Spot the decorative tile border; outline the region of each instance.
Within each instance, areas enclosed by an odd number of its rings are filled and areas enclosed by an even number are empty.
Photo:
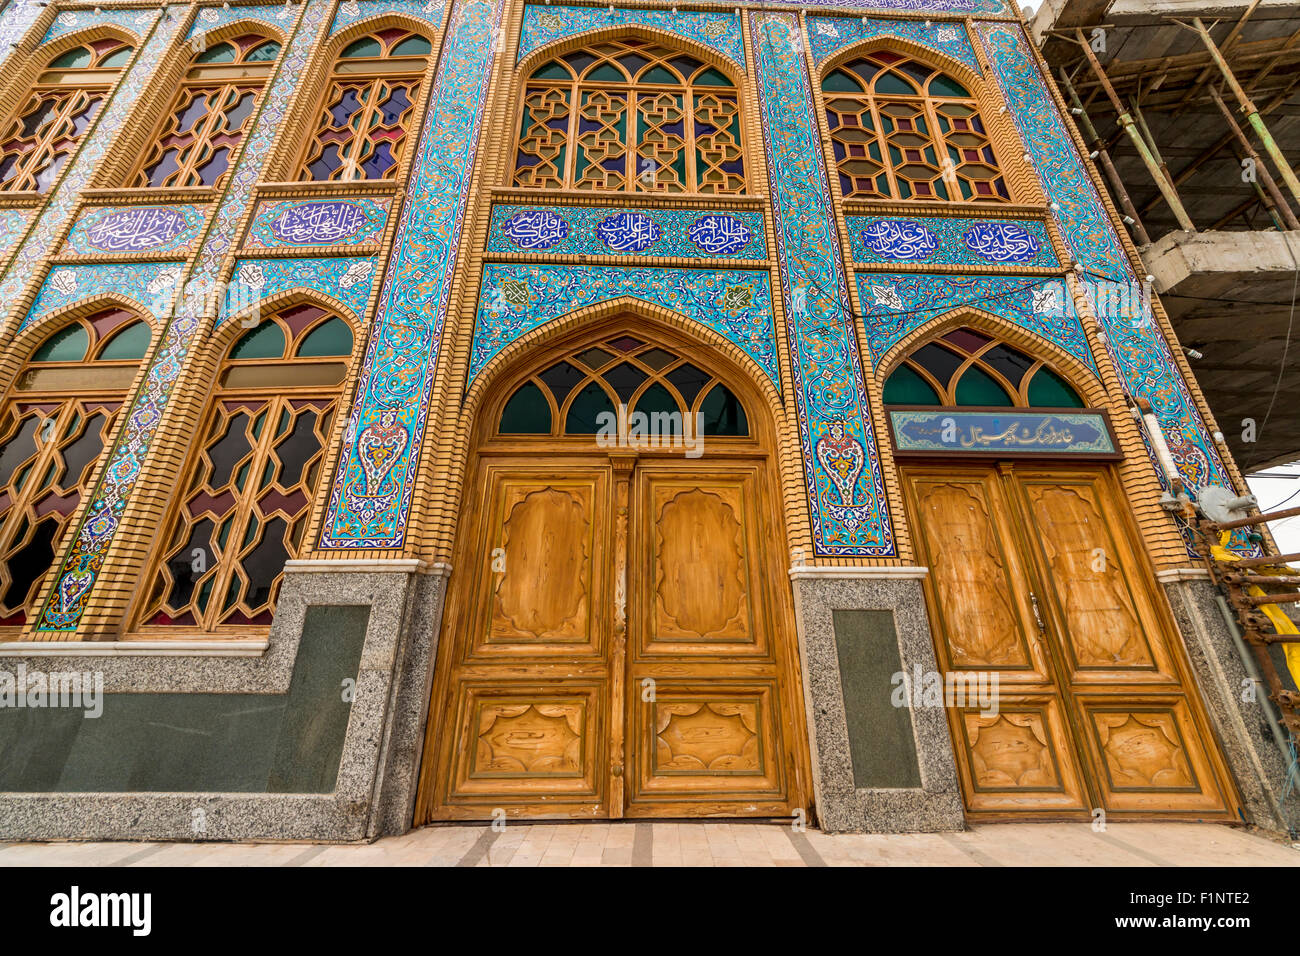
[[[9,210],[0,210],[0,260],[11,251],[20,240],[34,214],[25,210],[11,209]]]
[[[1095,372],[1096,367],[1077,312],[1063,280],[1008,276],[944,276],[917,273],[895,274],[872,273],[857,275],[859,301],[864,312],[863,322],[873,366],[893,346],[920,327],[952,311],[967,307],[999,316],[1058,345]]]
[[[298,7],[290,2],[277,5],[247,6],[209,6],[200,8],[186,36],[186,40],[198,34],[217,29],[228,24],[244,20],[256,20],[276,28],[282,33],[287,33],[298,13]]]
[[[340,5],[328,34],[332,36],[363,19],[389,13],[404,13],[425,21],[435,27],[440,26],[445,6],[443,0],[345,0]]]
[[[175,390],[177,380],[218,283],[235,229],[248,210],[254,189],[307,60],[320,39],[333,5],[331,0],[308,0],[299,28],[287,46],[240,158],[218,205],[206,239],[186,286],[183,300],[167,324],[144,379],[135,395],[76,533],[74,542],[62,563],[59,576],[35,625],[41,631],[73,632],[77,628],[142,467],[153,446],[154,434]],[[162,55],[139,58],[152,66]]]
[[[979,60],[962,23],[930,23],[908,20],[866,20],[838,17],[810,16],[807,21],[810,50],[818,66],[846,47],[884,36],[890,36],[911,41],[962,63],[978,74],[980,70]]]
[[[819,6],[861,8],[865,11],[900,12],[944,14],[986,14],[995,16],[1014,15],[1011,6],[1003,0],[797,0],[800,5],[811,7]]]
[[[698,210],[615,207],[545,207],[518,205],[493,205],[487,251],[545,253],[555,255],[640,255],[660,257],[754,260],[766,260],[766,235],[762,214],[756,211],[711,212]]]
[[[258,204],[244,244],[245,248],[275,249],[320,246],[376,244],[386,224],[392,200],[388,198],[331,198],[314,200],[263,201]]]
[[[797,42],[798,20],[793,14],[751,12],[750,17],[776,226],[779,263],[792,358],[815,554],[833,556],[894,556],[896,552],[882,472],[849,305],[849,298],[830,202],[829,186],[815,125],[807,120],[814,112],[808,76]]]
[[[81,192],[85,188],[145,87],[157,64],[171,47],[185,17],[184,9],[179,7],[168,11],[146,42],[141,52],[121,79],[108,105],[101,113],[81,148],[70,162],[55,193],[42,210],[34,228],[27,235],[0,283],[0,309],[6,310],[6,326],[17,318],[10,311],[20,299],[24,286],[41,271],[43,261],[50,252],[76,206]],[[156,18],[159,11],[148,11]]]
[[[20,330],[33,326],[46,316],[69,305],[88,300],[105,293],[117,293],[133,300],[156,319],[163,320],[167,315],[182,269],[177,263],[154,262],[130,262],[98,265],[71,265],[55,267],[45,281],[26,317]]]
[[[73,226],[61,252],[85,255],[148,253],[187,253],[199,236],[207,211],[206,207],[184,204],[171,206],[145,206],[103,207],[85,211]]]
[[[329,257],[325,258],[310,258],[238,259],[217,320],[219,325],[273,295],[294,289],[311,289],[332,297],[347,306],[355,320],[362,322],[372,286],[375,272],[373,257]]]
[[[1106,276],[1120,289],[1136,288],[1135,277],[1114,227],[1039,73],[1019,25],[981,23],[977,30],[1023,140],[1035,154],[1034,166],[1048,196],[1058,209],[1055,214],[1063,238],[1081,264],[1091,272]],[[1124,295],[1125,307],[1116,309],[1094,301],[1094,311],[1106,332],[1107,348],[1121,377],[1133,394],[1149,400],[1161,424],[1167,442],[1184,480],[1193,490],[1209,484],[1233,487],[1223,462],[1152,313],[1140,296]]]
[[[743,71],[745,62],[739,20],[733,13],[691,12],[593,7],[544,6],[529,4],[524,11],[518,59],[521,60],[539,48],[565,38],[613,25],[638,25],[656,28],[688,38],[714,50],[731,61]]]
[[[1043,223],[1032,220],[998,220],[934,217],[889,217],[847,216],[846,220],[854,261],[861,263],[910,263],[930,265],[1007,266],[1042,268],[1058,267],[1059,263]]]
[[[402,546],[428,414],[428,404],[476,155],[485,91],[501,14],[502,0],[458,0],[453,12],[402,215],[345,439],[347,450],[340,458],[320,539],[321,549],[396,548]]]
[[[138,9],[106,10],[102,9],[92,10],[65,10],[57,15],[40,42],[44,44],[67,34],[105,24],[111,24],[126,30],[138,38],[143,37],[157,15],[157,10]]]
[[[684,315],[721,334],[748,354],[761,367],[778,390],[780,386],[776,357],[768,273],[757,270],[700,270],[516,264],[493,264],[485,267],[470,362],[469,377],[471,382],[493,357],[522,335],[576,309],[626,296],[657,304]]]

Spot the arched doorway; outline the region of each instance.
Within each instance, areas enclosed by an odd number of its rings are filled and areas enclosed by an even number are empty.
[[[925,587],[947,711],[967,812],[976,819],[1091,819],[1112,818],[1232,819],[1235,805],[1232,785],[1200,702],[1173,620],[1164,602],[1113,464],[1121,457],[1104,411],[1089,408],[1066,376],[1043,361],[976,329],[958,328],[923,343],[891,372],[884,396],[920,562],[930,569]]]
[[[784,576],[785,547],[773,457],[773,426],[759,392],[715,352],[674,336],[618,329],[565,342],[496,379],[478,415],[434,680],[416,821],[490,818],[498,808],[517,817],[785,816],[806,805],[807,757],[790,592]]]

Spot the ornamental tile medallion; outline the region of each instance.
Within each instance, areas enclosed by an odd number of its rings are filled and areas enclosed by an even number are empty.
[[[863,264],[907,263],[985,267],[1008,266],[1031,268],[1058,268],[1060,264],[1042,222],[1035,220],[997,220],[939,217],[878,217],[853,215],[846,218],[854,261]]]
[[[886,36],[909,41],[962,63],[977,74],[981,72],[978,58],[962,23],[927,22],[912,20],[889,20],[836,17],[809,16],[807,20],[810,52],[819,66],[845,48]],[[887,4],[873,2],[872,7],[886,10]]]
[[[391,203],[390,199],[349,198],[339,199],[269,201],[259,203],[244,244],[245,248],[286,248],[343,245],[364,245],[377,243],[387,221]]]
[[[518,56],[519,61],[538,49],[559,40],[611,26],[637,25],[658,29],[690,39],[712,49],[744,71],[745,63],[739,20],[733,12],[694,12],[647,9],[623,9],[611,7],[585,7],[529,4],[525,7]]]
[[[8,254],[19,242],[34,214],[24,210],[10,209],[0,211],[0,259]]]
[[[403,543],[429,411],[429,400],[477,148],[488,73],[493,60],[502,4],[475,0],[459,0],[453,10],[392,256],[385,279],[345,439],[346,445],[332,487],[320,541],[322,549],[397,548]]]
[[[107,207],[85,211],[74,225],[62,251],[78,255],[159,254],[167,253],[181,255],[189,251],[200,233],[206,213],[206,207],[184,204],[171,206],[145,206]]]
[[[518,264],[493,264],[485,267],[468,374],[472,382],[490,360],[518,338],[569,312],[608,300],[629,297],[668,308],[716,332],[742,349],[779,389],[768,273],[758,270],[668,269]]]
[[[1033,150],[1035,169],[1055,212],[1062,237],[1084,269],[1102,279],[1083,282],[1106,335],[1106,347],[1119,375],[1134,395],[1150,401],[1182,477],[1193,490],[1209,484],[1233,487],[1222,460],[1144,295],[1140,295],[1128,257],[1095,187],[1051,97],[1019,27],[1007,24],[980,24],[978,29],[981,41],[1023,141]],[[1162,478],[1154,450],[1147,446],[1153,462]]]
[[[580,206],[543,208],[519,205],[494,205],[488,243],[488,252],[544,252],[556,255],[643,255],[672,258],[766,260],[766,234],[761,213],[748,211],[706,212],[698,210]]]
[[[445,6],[443,0],[345,0],[340,4],[329,31],[331,36],[362,20],[390,13],[402,13],[418,18],[436,27],[440,26]]]
[[[352,318],[360,322],[365,314],[375,275],[374,257],[331,257],[327,258],[311,258],[239,259],[226,289],[218,319],[219,324],[235,316],[247,316],[248,311],[269,297],[297,289],[312,290],[331,297],[344,305],[351,313]]]
[[[248,211],[266,159],[309,56],[318,43],[332,7],[332,0],[308,0],[297,30],[286,47],[235,168],[228,181],[178,306],[172,311],[141,384],[124,413],[124,419],[59,572],[59,577],[35,623],[38,631],[74,632],[78,626],[143,465],[155,442],[155,433],[167,410],[179,376],[208,309],[221,285],[222,273],[236,228]],[[286,15],[288,31],[300,8],[290,6]],[[162,56],[161,49],[152,57],[141,56],[137,62],[156,63]]]
[[[857,345],[820,142],[808,118],[814,111],[809,81],[798,42],[798,21],[792,14],[752,12],[749,16],[754,42],[782,287],[789,338],[815,554],[831,556],[894,556],[896,552],[882,472]]]

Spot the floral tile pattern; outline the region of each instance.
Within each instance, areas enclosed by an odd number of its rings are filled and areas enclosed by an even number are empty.
[[[714,50],[744,70],[744,59],[739,19],[731,11],[712,13],[567,6],[530,4],[525,8],[518,56],[520,60],[536,50],[555,41],[608,26],[630,24],[651,27],[684,36]]]
[[[440,25],[445,7],[443,0],[343,0],[329,30],[330,37],[358,21],[371,17],[391,12],[404,13],[426,21],[435,27]]]
[[[963,24],[906,20],[856,19],[852,18],[811,16],[807,19],[809,45],[815,61],[819,66],[840,51],[847,47],[884,36],[890,36],[912,41],[962,63],[978,74],[980,70],[978,59]]]
[[[346,305],[358,323],[363,319],[375,275],[374,257],[327,257],[314,258],[238,259],[232,277],[227,287],[218,319],[219,324],[244,313],[258,303],[274,295],[294,289],[311,289],[330,296]]]

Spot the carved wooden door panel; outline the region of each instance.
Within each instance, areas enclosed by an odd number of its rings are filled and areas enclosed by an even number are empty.
[[[1190,688],[1171,622],[1161,610],[1129,517],[1108,470],[1002,466],[911,467],[904,474],[921,556],[931,570],[926,586],[940,666],[944,672],[998,672],[998,713],[981,712],[980,704],[949,708],[949,719],[968,809],[973,814],[1079,816],[1099,807],[1117,815],[1145,812],[1190,816],[1227,815],[1230,802],[1224,769],[1203,714]]]
[[[1014,516],[996,471],[987,467],[909,468],[906,483],[920,559],[931,571],[925,582],[940,669],[946,675],[996,672],[999,681],[995,708],[968,698],[964,706],[948,707],[948,716],[968,810],[973,813],[1035,811],[1079,814],[1088,810],[1087,795],[1064,704],[1055,679],[1047,646],[1038,624],[1041,614],[1029,569],[1018,546]]]
[[[464,576],[450,596],[443,635],[447,666],[439,666],[446,689],[432,699],[446,701],[439,737],[430,737],[430,746],[439,746],[434,818],[483,818],[499,807],[514,815],[610,816],[609,744],[616,667],[611,640],[611,472],[608,460],[560,462],[550,467],[514,460],[488,460],[481,467],[477,509],[463,519],[476,537],[461,554],[470,565],[457,570]]]
[[[694,463],[642,460],[633,480],[629,600],[627,752],[627,815],[632,816],[785,816],[797,806],[799,729],[798,690],[779,582],[771,579],[772,555],[782,551],[768,523],[769,505],[760,462]]]
[[[1072,472],[1018,467],[1010,478],[1016,488],[1035,561],[1040,569],[1061,677],[1100,805],[1114,813],[1143,812],[1226,815],[1231,800],[1226,773],[1179,650],[1173,624],[1164,619],[1154,597],[1125,512],[1110,474],[1102,469]]]

